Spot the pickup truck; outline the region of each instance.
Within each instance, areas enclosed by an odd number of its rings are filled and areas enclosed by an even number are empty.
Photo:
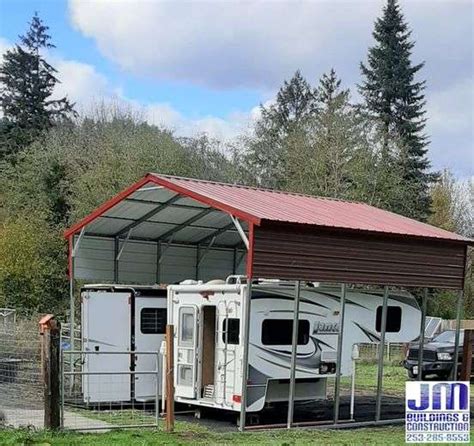
[[[453,358],[455,345],[455,330],[449,330],[441,333],[431,340],[425,343],[423,347],[423,364],[421,373],[423,378],[429,375],[434,375],[443,380],[448,379],[450,375],[453,365]],[[419,343],[415,342],[409,344],[404,365],[410,378],[414,378],[418,376],[418,363]],[[464,331],[460,329],[459,354],[458,358],[459,370],[461,365],[463,351]]]

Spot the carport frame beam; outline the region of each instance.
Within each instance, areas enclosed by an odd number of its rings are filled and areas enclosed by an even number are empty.
[[[335,385],[334,414],[334,424],[337,424],[339,421],[340,397],[340,384],[341,378],[342,356],[343,340],[343,336],[345,313],[345,306],[347,285],[344,282],[341,286],[341,298],[340,303],[339,326],[337,345],[336,375],[335,381]]]
[[[418,374],[417,378],[419,382],[423,380],[423,356],[424,352],[423,352],[425,336],[427,306],[428,290],[426,287],[423,291],[422,304],[422,308],[421,321],[419,342],[418,363]]]
[[[250,247],[249,240],[246,235],[238,219],[231,214],[229,214],[241,238],[247,249],[248,250],[249,250],[249,245]]]
[[[249,346],[250,324],[251,299],[252,293],[253,264],[254,248],[254,223],[249,223],[249,241],[246,265],[247,289],[246,297],[243,303],[241,320],[243,320],[242,341],[243,350],[242,367],[242,371],[241,408],[239,420],[239,431],[244,431],[246,422],[247,402],[247,392],[249,361]]]
[[[384,286],[383,301],[382,311],[381,326],[381,332],[379,345],[378,366],[377,384],[376,401],[375,421],[379,423],[381,416],[382,397],[383,377],[384,359],[385,341],[386,329],[388,304],[389,286]]]
[[[454,353],[453,362],[452,374],[451,378],[453,382],[457,380],[457,375],[459,355],[460,334],[461,324],[461,318],[463,303],[463,299],[464,295],[463,290],[459,290],[457,300],[456,324],[455,341]]]
[[[126,238],[125,238],[115,259],[118,262],[120,259],[127,243],[129,241],[133,228],[131,228],[128,232]]]
[[[145,222],[158,213],[171,205],[182,197],[178,193],[169,199],[165,202],[160,204],[155,208],[148,212],[144,215],[138,219],[128,225],[115,234],[116,237],[119,237],[126,233],[132,229],[138,226],[142,223]]]
[[[70,235],[70,249],[69,280],[69,287],[70,309],[70,345],[72,350],[76,349],[75,348],[75,340],[74,336],[75,330],[75,310],[74,287],[74,278],[75,258],[80,245],[81,241],[86,229],[86,225],[81,228],[78,238],[74,244],[74,235]],[[73,372],[74,370],[74,358],[71,356],[70,371]],[[73,386],[73,380],[71,380],[70,387],[70,391],[72,394]]]
[[[289,393],[288,411],[287,420],[287,428],[291,430],[293,423],[294,407],[295,387],[296,367],[298,342],[299,320],[299,311],[301,288],[301,282],[296,280],[295,285],[294,305],[293,316],[292,339],[291,361],[290,370]]]

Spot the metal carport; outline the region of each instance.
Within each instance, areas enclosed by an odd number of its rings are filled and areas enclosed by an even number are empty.
[[[104,204],[66,231],[65,235],[69,241],[69,268],[71,284],[71,322],[74,323],[74,280],[138,283],[170,283],[186,279],[206,280],[225,277],[230,274],[245,274],[249,277],[336,282],[344,284],[374,284],[387,286],[406,286],[463,289],[467,248],[471,241],[458,235],[366,204],[207,181],[168,176],[150,173]],[[245,425],[245,399],[244,395],[241,428]],[[458,300],[458,317],[462,307],[462,291]],[[247,324],[244,322],[243,338],[248,341]]]

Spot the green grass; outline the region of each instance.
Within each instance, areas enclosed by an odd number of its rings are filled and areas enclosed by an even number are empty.
[[[181,425],[177,423],[177,432],[173,433],[145,429],[139,430],[127,430],[98,433],[67,433],[37,432],[14,430],[0,431],[0,445],[65,445],[142,445],[185,445],[189,444],[226,445],[240,444],[245,445],[306,445],[310,444],[333,445],[405,445],[404,427],[390,427],[353,430],[349,431],[309,430],[296,430],[288,431],[284,430],[253,433],[216,433],[200,427],[196,430],[196,425]]]
[[[396,362],[387,363],[384,364],[383,377],[383,393],[387,395],[400,396],[405,396],[405,382],[409,380],[406,369],[402,365],[396,364]],[[370,391],[375,391],[377,384],[377,374],[378,370],[377,363],[361,361],[356,364],[356,385],[355,383],[356,392],[365,390]],[[349,390],[350,388],[351,379],[346,377],[342,378],[343,389]],[[471,395],[474,399],[474,382],[471,382]]]
[[[385,394],[400,395],[405,396],[405,383],[408,379],[406,371],[402,366],[390,364],[384,364],[383,385],[383,390]],[[356,369],[356,391],[375,389],[377,384],[377,375],[378,369],[376,364],[358,362]],[[343,382],[346,388],[349,388],[350,384],[350,378],[344,378]]]
[[[202,425],[180,421],[176,423],[176,433],[166,433],[160,430],[152,429],[115,430],[101,433],[89,433],[67,432],[54,433],[45,431],[11,430],[0,430],[0,445],[65,445],[185,445],[190,444],[205,445],[230,445],[234,444],[251,445],[306,445],[310,444],[353,445],[405,445],[404,426],[371,428],[351,430],[312,430],[296,429],[291,431],[281,430],[242,433],[236,432],[221,433],[210,430]],[[72,409],[84,417],[102,420],[111,424],[120,425],[149,423],[155,421],[153,416],[138,410],[108,411],[89,411],[81,409]],[[406,370],[399,365],[388,363],[384,365],[384,394],[404,396],[405,392]],[[356,391],[375,391],[377,371],[377,364],[360,361],[357,365],[356,378]],[[350,389],[350,379],[343,378],[342,383],[345,390]],[[471,383],[471,391],[474,396],[474,389]],[[474,430],[470,433],[474,438]]]
[[[75,408],[66,408],[66,411],[76,413],[81,416],[87,418],[104,421],[104,422],[115,425],[148,425],[156,423],[156,419],[154,413],[135,409],[111,410],[104,410],[96,411],[87,409]]]

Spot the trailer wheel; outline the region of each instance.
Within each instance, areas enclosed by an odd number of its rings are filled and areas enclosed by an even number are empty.
[[[202,417],[202,412],[200,408],[196,409],[195,408],[194,415],[195,418],[200,420]]]

